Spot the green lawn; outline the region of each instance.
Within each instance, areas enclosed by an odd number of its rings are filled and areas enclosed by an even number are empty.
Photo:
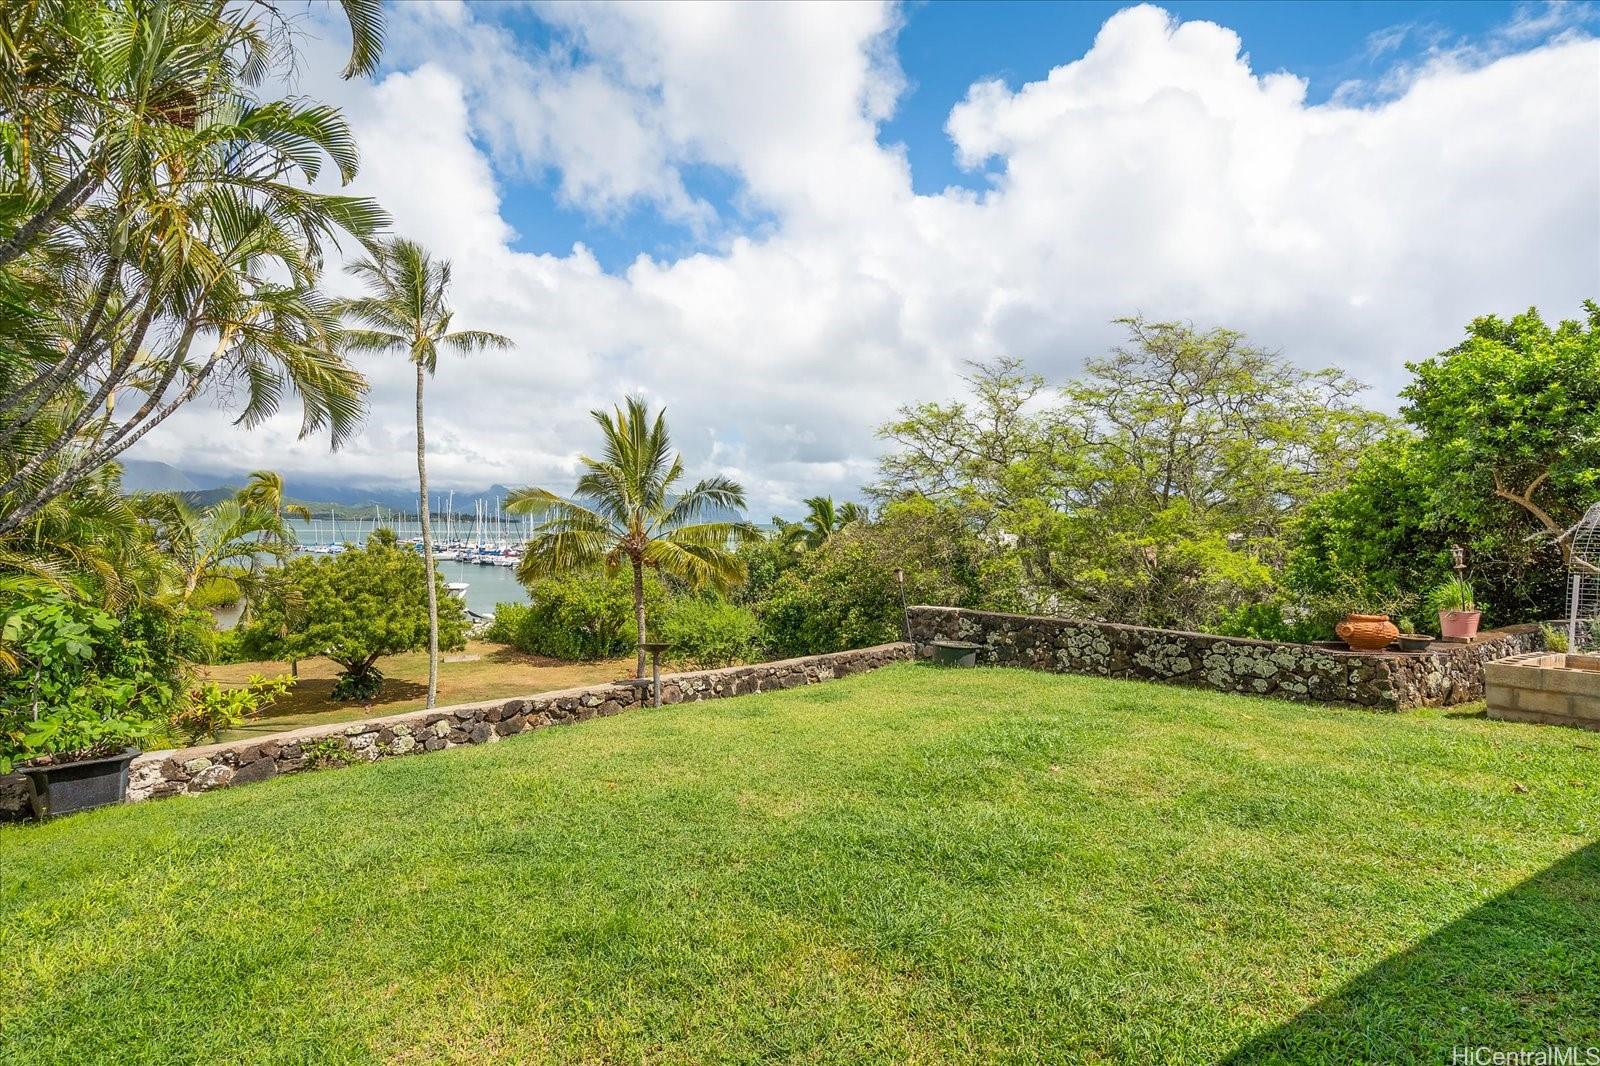
[[[1442,712],[1384,715],[1083,678],[905,665],[813,688],[628,713],[486,746],[277,780],[208,796],[127,807],[0,832],[0,1052],[5,1062],[974,1062],[1445,1061],[1456,1042],[1513,1048],[1600,1040],[1600,736]]]

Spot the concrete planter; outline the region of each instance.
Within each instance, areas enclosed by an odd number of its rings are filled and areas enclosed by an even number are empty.
[[[1495,719],[1565,725],[1600,731],[1600,656],[1547,652],[1511,656],[1485,665],[1487,716]]]

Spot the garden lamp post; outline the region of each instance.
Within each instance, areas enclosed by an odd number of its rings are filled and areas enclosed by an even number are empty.
[[[912,638],[909,621],[909,614],[905,592],[905,575],[902,567],[896,567],[894,573],[902,610],[903,631],[907,642],[911,642]]]

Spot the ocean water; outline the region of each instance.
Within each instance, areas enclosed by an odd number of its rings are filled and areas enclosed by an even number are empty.
[[[449,560],[438,560],[438,568],[446,583],[466,583],[466,602],[469,609],[478,614],[492,614],[498,602],[527,603],[527,592],[514,576],[514,568],[485,565]],[[296,519],[289,522],[302,546],[331,543],[334,531],[326,520],[311,523]],[[363,544],[374,523],[370,519],[364,523],[338,523],[337,542]],[[419,535],[416,524],[395,523],[390,526],[402,540]]]

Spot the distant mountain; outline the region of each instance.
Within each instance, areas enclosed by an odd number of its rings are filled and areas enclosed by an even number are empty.
[[[178,492],[194,492],[217,486],[217,479],[211,478],[198,479],[167,463],[142,460],[124,460],[121,464],[123,470],[122,483],[123,490],[128,493],[173,491]]]
[[[340,517],[370,517],[374,508],[413,516],[418,506],[415,487],[374,487],[334,483],[289,475],[285,479],[286,496],[294,503],[303,503],[319,514],[331,512]],[[178,492],[196,507],[206,507],[226,497],[247,480],[247,473],[223,474],[188,471],[167,463],[137,459],[122,461],[124,492]],[[436,511],[442,512],[449,503],[458,515],[473,516],[480,502],[490,511],[512,491],[506,486],[497,484],[481,490],[454,490],[447,489],[430,491]]]

